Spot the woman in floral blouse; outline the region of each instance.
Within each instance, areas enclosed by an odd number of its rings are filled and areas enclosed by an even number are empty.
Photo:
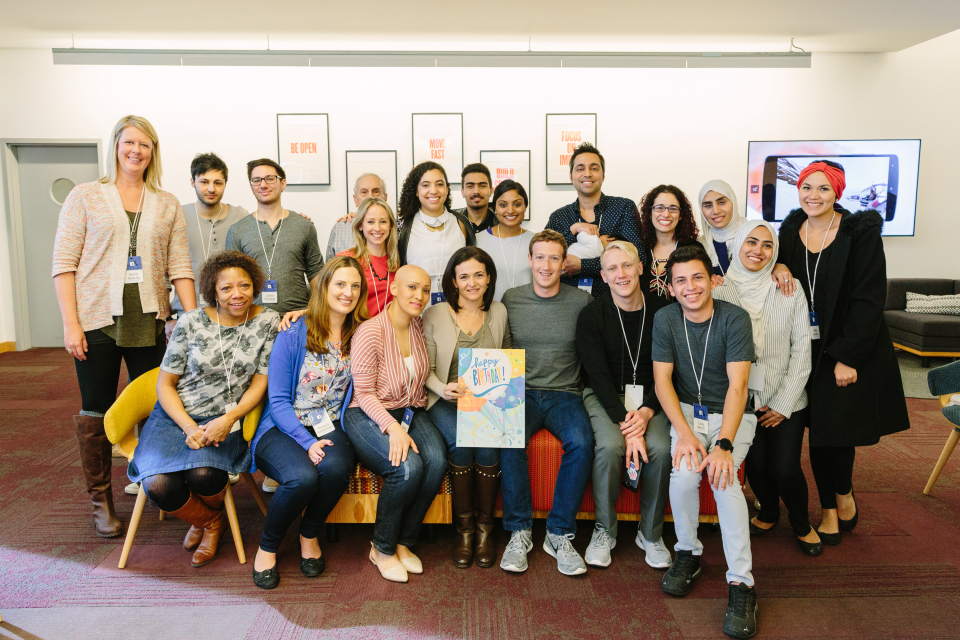
[[[347,488],[354,461],[354,449],[340,425],[342,410],[349,405],[351,376],[350,354],[351,338],[361,322],[367,319],[367,283],[358,260],[348,256],[338,256],[327,263],[314,282],[306,315],[292,323],[289,329],[279,335],[269,369],[267,408],[251,444],[255,465],[280,484],[270,504],[253,569],[253,581],[259,588],[272,589],[279,584],[276,554],[291,524],[303,512],[300,528],[301,571],[305,577],[318,577],[326,567],[317,538],[321,527]]]

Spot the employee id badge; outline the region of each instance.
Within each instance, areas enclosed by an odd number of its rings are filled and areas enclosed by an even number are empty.
[[[627,384],[625,387],[625,398],[624,396],[625,407],[628,412],[639,409],[643,401],[643,386]]]
[[[414,416],[414,411],[410,408],[406,408],[403,419],[401,425],[405,432],[409,432],[410,427]]]
[[[639,482],[640,468],[632,460],[628,467],[624,469],[624,473],[622,475],[622,485],[632,492],[637,492],[639,487]]]
[[[694,404],[694,432],[706,435],[709,433],[708,411],[706,406],[701,404]]]
[[[313,431],[316,437],[319,438],[335,430],[335,427],[325,407],[320,407],[309,412],[308,416],[310,418]]]
[[[242,426],[241,421],[237,420],[232,426],[230,432],[231,433],[241,430]],[[239,405],[235,402],[231,402],[225,406],[225,413],[234,409]]]
[[[445,296],[442,291],[438,291],[431,294],[431,304],[434,305],[439,304],[445,301]]]
[[[751,365],[748,383],[748,389],[759,392],[763,392],[764,388],[765,374],[765,365],[758,363],[752,363]]]
[[[592,294],[593,278],[582,277],[578,279],[578,288],[588,293],[588,294]]]
[[[138,283],[142,283],[144,280],[142,265],[142,258],[139,256],[131,256],[127,258],[127,263],[125,280],[125,284]]]
[[[264,285],[261,295],[261,302],[269,304],[274,304],[278,303],[278,284],[276,280],[267,280]]]
[[[820,333],[818,317],[817,313],[814,311],[809,311],[810,323],[810,336],[812,340],[816,340],[820,339]]]

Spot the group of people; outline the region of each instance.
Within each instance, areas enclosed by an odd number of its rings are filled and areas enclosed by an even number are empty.
[[[567,576],[610,565],[619,530],[615,505],[623,476],[639,483],[641,518],[635,541],[651,568],[666,569],[662,589],[675,597],[688,594],[700,572],[699,487],[704,470],[716,499],[730,588],[724,632],[743,639],[756,633],[756,605],[750,540],[778,524],[782,499],[800,551],[814,557],[856,527],[858,515],[852,480],[856,448],[910,427],[899,372],[884,319],[885,267],[879,215],[841,209],[844,169],[831,161],[815,161],[798,176],[799,206],[776,231],[768,222],[743,219],[729,184],[710,180],[699,193],[699,218],[683,191],[672,185],[657,185],[639,203],[602,193],[605,158],[589,143],[577,147],[569,163],[577,200],[553,213],[545,229],[536,233],[522,227],[529,199],[522,185],[508,179],[494,187],[483,164],[467,165],[461,177],[467,208],[452,211],[449,179],[441,165],[425,161],[405,178],[395,216],[381,178],[367,173],[354,186],[356,213],[335,223],[324,259],[312,221],[282,207],[284,169],[268,158],[248,162],[247,174],[258,208],[252,213],[222,202],[229,171],[215,154],[199,154],[190,165],[197,202],[182,206],[160,187],[160,150],[156,132],[146,119],[127,115],[114,128],[106,177],[74,188],[62,207],[54,250],[53,272],[68,351],[75,359],[83,407],[75,421],[96,533],[111,538],[124,530],[114,511],[110,480],[111,451],[102,418],[114,400],[122,360],[131,379],[159,366],[158,402],[144,425],[128,474],[161,509],[191,524],[184,543],[196,568],[214,560],[225,525],[222,506],[230,475],[260,468],[276,486],[254,561],[253,582],[264,590],[278,586],[277,553],[288,530],[299,517],[301,573],[314,578],[326,568],[317,534],[346,489],[356,460],[383,479],[369,558],[385,579],[402,583],[425,569],[414,551],[422,523],[446,475],[450,477],[455,535],[451,559],[458,568],[494,566],[498,558],[494,513],[498,492],[509,539],[499,558],[504,571],[525,572],[533,545],[533,510],[526,449],[457,447],[457,402],[466,389],[458,377],[458,348],[524,349],[526,362],[525,439],[546,427],[564,448],[542,546]],[[573,547],[577,512],[590,479],[597,523],[583,556]],[[811,527],[801,453],[805,431],[822,515]],[[266,408],[250,444],[243,439],[242,418],[264,400]],[[743,462],[760,511],[752,520],[737,475]],[[672,555],[661,535],[668,496],[678,538]]]

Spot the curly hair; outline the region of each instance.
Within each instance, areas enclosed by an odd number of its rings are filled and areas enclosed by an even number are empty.
[[[264,285],[265,279],[264,273],[255,259],[239,251],[226,250],[217,253],[210,257],[201,267],[199,277],[199,292],[208,305],[217,305],[216,284],[220,273],[227,269],[236,268],[245,271],[252,281],[254,298],[260,295]]]
[[[665,193],[672,194],[678,200],[680,209],[680,218],[674,230],[674,239],[680,245],[696,240],[698,236],[697,228],[691,204],[686,195],[677,186],[661,184],[655,187],[643,196],[640,205],[638,223],[644,247],[651,253],[657,241],[656,231],[652,221],[652,213],[654,202],[658,195]]]
[[[412,218],[422,208],[418,195],[418,186],[424,174],[431,170],[439,170],[447,184],[448,193],[443,205],[448,211],[452,206],[448,177],[442,165],[431,161],[426,161],[414,167],[406,177],[401,188],[398,209],[398,219],[401,224]]]

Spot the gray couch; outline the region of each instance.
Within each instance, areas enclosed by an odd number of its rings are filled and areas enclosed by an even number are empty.
[[[906,292],[912,292],[927,295],[943,295],[960,294],[960,280],[940,279],[888,279],[885,315],[892,341],[896,347],[921,356],[923,368],[929,366],[929,356],[960,357],[960,316],[932,314],[909,313],[904,310],[906,306]]]

